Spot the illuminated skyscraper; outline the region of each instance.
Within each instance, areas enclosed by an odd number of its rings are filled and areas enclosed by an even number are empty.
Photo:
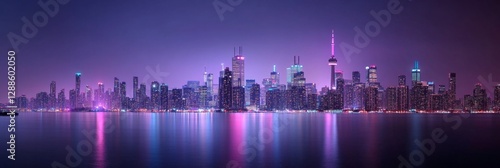
[[[401,75],[399,76],[398,77],[398,86],[405,86],[406,84],[406,76],[405,75]]]
[[[252,84],[252,86],[250,90],[250,106],[255,106],[257,109],[260,108],[260,85],[256,83]]]
[[[168,86],[166,84],[162,83],[160,87],[160,110],[168,111]]]
[[[75,87],[75,91],[78,96],[80,93],[81,77],[81,73],[76,73],[75,76],[76,80]]]
[[[374,65],[370,65],[372,66],[368,66],[366,67],[367,73],[367,83],[370,84],[376,83],[378,82],[377,79],[377,67]]]
[[[396,87],[388,87],[386,90],[386,96],[387,106],[387,110],[392,111],[397,111],[398,109],[398,88]]]
[[[487,110],[487,97],[486,90],[481,87],[483,86],[479,83],[477,84],[476,84],[474,89],[473,92],[473,106],[472,110],[483,111]]]
[[[379,104],[378,100],[378,87],[374,86],[368,86],[365,90],[365,102],[364,100],[365,106],[365,110],[368,111],[377,111],[379,106],[377,105]]]
[[[61,90],[58,95],[58,107],[60,111],[64,111],[66,107],[65,89],[61,89]]]
[[[245,88],[245,106],[249,106],[251,103],[250,104],[251,98],[250,100],[251,89],[256,82],[254,79],[248,79],[247,81],[246,79]]]
[[[219,106],[220,108],[225,110],[229,110],[232,108],[233,88],[232,84],[233,78],[232,73],[229,69],[228,67],[224,69],[224,74],[221,79],[220,77],[219,96]]]
[[[128,101],[126,95],[126,82],[121,82],[120,85],[120,94],[119,94],[121,105],[121,109],[124,110],[128,109]]]
[[[421,74],[420,76],[421,72],[420,72],[421,70],[419,69],[419,65],[418,61],[415,61],[414,66],[414,68],[412,70],[412,86],[413,86],[417,85],[415,84],[421,81]]]
[[[343,71],[339,70],[336,70],[335,74],[336,72],[336,77],[335,75],[336,79],[335,77],[336,80],[340,78],[344,79],[343,78]]]
[[[233,78],[232,85],[235,86],[243,86],[243,84],[245,81],[244,64],[245,58],[242,53],[242,48],[240,45],[239,50],[239,54],[234,56],[232,59],[232,68]]]
[[[135,76],[133,78],[133,98],[136,102],[138,99],[138,94],[137,96],[138,90],[138,78],[139,77]]]
[[[54,110],[57,106],[56,91],[56,82],[54,81],[52,81],[50,85],[49,100],[49,105],[51,109],[52,107]]]
[[[82,101],[80,97],[80,93],[81,77],[81,73],[76,73],[75,75],[76,79],[75,90],[74,89],[75,93],[75,108],[80,107],[81,107],[81,101]]]
[[[158,110],[160,105],[160,86],[159,82],[155,81],[154,80],[151,84],[151,90],[150,88],[151,96],[151,103],[152,107],[151,108],[155,110]]]
[[[361,79],[360,76],[361,76],[359,71],[353,71],[352,74],[352,80],[353,84],[360,83],[361,83]]]
[[[112,99],[113,108],[115,109],[119,109],[121,105],[120,105],[121,103],[119,102],[121,102],[119,94],[120,92],[120,84],[119,79],[115,77],[114,80],[114,85]]]
[[[287,83],[288,87],[292,87],[291,86],[296,84],[292,83],[294,82],[294,75],[298,72],[302,72],[304,66],[300,65],[300,57],[298,56],[294,56],[294,64],[287,68]]]
[[[280,83],[280,73],[276,71],[276,65],[273,66],[273,70],[270,74],[270,78],[272,83],[272,87],[277,87]]]
[[[454,109],[455,108],[456,92],[456,73],[449,73],[449,89],[448,93],[449,97],[448,104],[450,109]]]
[[[336,87],[336,78],[335,67],[337,64],[337,59],[335,58],[334,47],[335,46],[334,39],[334,30],[332,30],[332,34],[331,51],[331,58],[328,60],[328,64],[331,68],[331,80],[330,89],[335,89]]]
[[[493,104],[494,110],[498,111],[499,109],[500,111],[500,84],[497,84],[494,88],[494,95]]]

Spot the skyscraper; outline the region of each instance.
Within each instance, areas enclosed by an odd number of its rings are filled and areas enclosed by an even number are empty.
[[[396,87],[388,87],[386,90],[386,96],[387,106],[387,110],[392,111],[397,111],[398,109],[398,88]]]
[[[280,83],[280,75],[276,70],[276,65],[273,66],[273,70],[270,74],[270,77],[272,85],[272,87],[277,87]]]
[[[224,71],[224,74],[222,78],[220,78],[219,95],[219,107],[222,109],[226,110],[230,110],[232,106],[233,88],[232,83],[233,85],[233,75],[231,71],[230,71],[228,67],[226,67]]]
[[[398,76],[398,86],[405,86],[406,84],[406,75],[402,75]]]
[[[61,89],[61,90],[58,95],[58,107],[60,111],[64,111],[66,107],[65,89]]]
[[[370,84],[376,83],[378,82],[377,79],[377,67],[374,65],[370,65],[372,66],[368,66],[366,67],[367,73],[367,83]]]
[[[121,82],[120,85],[120,94],[119,94],[121,105],[121,109],[124,110],[128,108],[128,101],[126,95],[126,82]]]
[[[49,103],[50,107],[51,108],[55,109],[57,105],[56,92],[56,82],[54,81],[52,81],[50,85],[49,99]]]
[[[120,92],[120,83],[118,78],[116,76],[114,79],[114,85],[112,99],[113,108],[115,109],[119,109],[121,105],[120,100],[121,102],[119,94]]]
[[[246,79],[245,88],[245,106],[249,106],[251,103],[250,104],[251,98],[250,100],[251,89],[256,82],[254,79],[248,79],[247,81]]]
[[[75,76],[76,80],[75,87],[75,97],[76,95],[75,100],[75,108],[80,107],[81,107],[80,104],[81,100],[80,99],[80,93],[81,77],[81,73],[76,73]]]
[[[245,80],[244,75],[245,75],[244,70],[244,62],[245,58],[242,53],[242,48],[240,45],[239,50],[239,54],[234,56],[232,59],[232,68],[233,78],[232,80],[233,86],[243,86],[243,84]]]
[[[254,106],[258,109],[260,106],[260,85],[256,83],[255,83],[253,84],[252,85],[250,91],[250,106]]]
[[[361,83],[361,78],[360,78],[361,76],[359,71],[353,71],[352,74],[352,80],[353,84],[360,83]]]
[[[416,62],[415,60],[414,67],[412,70],[412,86],[413,86],[417,85],[415,84],[421,81],[421,77],[420,72],[421,74],[420,70],[421,71],[419,68],[419,64],[417,60]]]
[[[454,109],[455,108],[456,92],[456,73],[449,73],[449,89],[448,93],[449,97],[448,104],[450,109]]]
[[[332,34],[331,51],[331,57],[328,61],[328,64],[331,68],[331,74],[330,89],[335,89],[336,87],[336,80],[335,67],[337,64],[337,59],[335,58],[334,47],[335,46],[334,39],[334,30],[332,30]]]
[[[483,86],[479,83],[477,84],[476,84],[474,89],[473,92],[473,108],[471,109],[479,111],[483,111],[487,110],[487,97],[486,90],[481,87]]]
[[[158,81],[153,81],[151,84],[151,90],[150,88],[151,96],[151,101],[152,109],[158,110],[160,105],[160,85]]]
[[[298,56],[294,56],[294,64],[287,68],[287,83],[288,87],[290,87],[295,84],[293,84],[294,76],[297,72],[302,72],[304,66],[300,65],[300,57]]]
[[[168,86],[166,84],[162,83],[160,87],[160,110],[168,111]]]
[[[133,99],[136,101],[138,101],[138,94],[137,96],[138,88],[138,78],[139,77],[135,76],[133,78]]]
[[[497,84],[494,89],[494,93],[493,106],[495,111],[496,111],[500,110],[500,84]]]

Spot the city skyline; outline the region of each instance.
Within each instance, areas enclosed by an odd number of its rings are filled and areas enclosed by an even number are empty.
[[[380,34],[370,39],[370,43],[357,54],[353,54],[349,61],[340,47],[343,43],[353,45],[353,39],[356,35],[355,27],[363,28],[366,24],[376,19],[370,14],[371,10],[378,12],[385,9],[387,1],[369,1],[356,1],[345,3],[337,1],[317,3],[305,3],[297,1],[293,3],[265,2],[269,7],[260,8],[254,13],[249,13],[251,8],[257,6],[259,2],[245,2],[233,12],[227,13],[224,21],[220,21],[210,2],[204,3],[170,2],[156,2],[139,4],[127,1],[123,2],[120,10],[107,14],[107,10],[113,8],[113,3],[80,2],[75,1],[60,7],[59,15],[53,17],[45,27],[38,29],[38,34],[27,43],[19,45],[18,58],[18,92],[29,96],[47,88],[46,83],[58,80],[58,88],[71,88],[75,84],[67,77],[78,71],[83,74],[82,85],[94,85],[99,82],[104,82],[107,88],[112,82],[112,77],[118,77],[131,85],[132,81],[131,76],[137,76],[142,79],[149,75],[148,67],[155,71],[158,64],[162,72],[169,73],[165,80],[171,87],[179,88],[188,80],[201,80],[204,67],[211,73],[217,75],[220,68],[220,62],[230,66],[234,46],[244,46],[246,67],[254,67],[245,71],[245,79],[255,79],[259,84],[275,64],[277,71],[282,74],[280,81],[285,81],[286,68],[292,64],[291,56],[300,56],[308,81],[314,81],[318,87],[329,86],[332,80],[323,76],[330,71],[324,60],[330,58],[330,30],[335,27],[337,42],[335,56],[340,64],[335,67],[347,73],[354,71],[364,72],[363,66],[377,65],[379,76],[378,80],[386,86],[395,85],[394,76],[402,75],[411,76],[406,70],[412,68],[415,60],[420,62],[422,80],[443,84],[448,82],[446,77],[449,72],[457,72],[457,95],[463,95],[469,93],[468,87],[480,82],[477,78],[482,77],[487,80],[490,73],[494,82],[500,73],[495,67],[500,52],[497,47],[499,34],[495,29],[499,24],[494,17],[481,12],[462,13],[462,6],[468,6],[468,10],[475,11],[492,7],[481,3],[471,5],[466,2],[454,2],[450,6],[446,1],[434,2],[402,2],[403,12],[393,16],[390,24],[381,28]],[[6,34],[10,32],[20,34],[24,22],[20,19],[25,15],[28,19],[35,12],[42,9],[35,3],[23,2],[9,2],[11,7],[2,7],[6,12],[5,19],[5,27],[0,28],[1,32]],[[152,12],[129,17],[129,11],[137,11],[137,9],[147,9]],[[3,38],[0,43],[4,50],[11,46],[8,38]],[[207,15],[204,17],[194,17],[188,13],[196,11]],[[87,8],[95,9],[95,14],[89,14],[81,10]],[[162,17],[171,14],[182,16],[177,18]],[[117,19],[123,20],[110,25],[109,21]],[[0,86],[6,86],[5,79],[1,78]],[[297,12],[288,12],[290,8],[300,10]],[[141,23],[140,28],[129,23]],[[200,28],[199,23],[204,23],[204,28]],[[0,102],[5,102],[6,98],[0,98]],[[283,6],[279,8],[271,8],[271,6]],[[423,6],[427,10],[418,10]],[[73,24],[67,25],[68,20]],[[268,15],[274,16],[268,19]]]

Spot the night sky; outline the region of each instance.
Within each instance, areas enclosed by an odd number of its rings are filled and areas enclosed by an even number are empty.
[[[86,84],[97,89],[97,82],[103,82],[106,89],[111,88],[114,76],[127,83],[127,95],[132,96],[132,76],[138,76],[140,82],[146,82],[148,87],[154,79],[148,72],[147,67],[155,70],[158,64],[161,72],[167,76],[161,80],[172,88],[179,88],[189,80],[203,80],[204,66],[217,79],[222,63],[230,67],[233,47],[242,46],[246,57],[245,64],[246,79],[256,79],[258,83],[268,77],[274,64],[281,75],[282,83],[286,81],[286,68],[293,64],[293,55],[300,55],[307,82],[316,83],[318,89],[329,84],[329,68],[326,62],[330,56],[331,29],[335,29],[338,69],[343,70],[346,79],[351,79],[351,71],[361,71],[362,79],[366,81],[365,65],[377,65],[379,80],[384,87],[397,85],[397,75],[407,75],[407,84],[411,81],[410,71],[416,59],[420,62],[423,81],[435,81],[437,85],[447,84],[448,72],[457,72],[458,98],[471,93],[475,83],[479,83],[478,76],[487,79],[491,73],[494,81],[500,81],[500,5],[495,1],[401,0],[402,11],[392,16],[389,24],[363,48],[348,61],[340,47],[341,43],[353,45],[356,33],[353,28],[357,26],[364,30],[365,25],[374,19],[369,11],[386,10],[389,0],[353,0],[349,1],[331,0],[282,0],[278,1],[258,0],[246,0],[223,14],[223,21],[219,18],[211,0],[151,0],[143,1],[105,0],[73,0],[64,5],[60,5],[59,11],[54,17],[50,17],[46,26],[39,28],[35,37],[27,39],[28,43],[19,45],[17,64],[17,95],[26,94],[29,98],[41,91],[49,92],[50,81],[57,81],[57,92],[64,88],[68,99],[68,91],[75,86],[74,72],[82,72],[82,92]],[[0,7],[0,35],[0,48],[5,57],[12,46],[7,37],[9,32],[21,35],[22,17],[26,17],[31,21],[34,13],[43,10],[36,1],[22,0],[5,0]],[[6,95],[7,80],[6,74],[0,79],[1,95]],[[6,73],[6,59],[1,59],[1,69]],[[6,96],[0,96],[0,102],[6,102]],[[226,0],[219,1],[228,4]]]

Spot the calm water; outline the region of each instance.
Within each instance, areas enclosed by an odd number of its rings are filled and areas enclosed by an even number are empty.
[[[500,114],[451,115],[439,114],[343,114],[321,113],[235,113],[229,114],[217,113],[99,113],[22,113],[17,117],[16,152],[16,161],[7,160],[7,133],[8,117],[0,117],[1,137],[1,167],[49,167],[56,162],[66,166],[91,167],[168,167],[183,168],[206,167],[397,167],[402,163],[397,157],[401,155],[411,165],[412,160],[419,167],[500,167]],[[435,146],[427,144],[423,147],[436,150],[421,150],[414,140],[421,142],[432,142]],[[432,140],[433,131],[441,136],[436,136],[442,143]],[[413,160],[409,158],[410,152],[414,154]]]

